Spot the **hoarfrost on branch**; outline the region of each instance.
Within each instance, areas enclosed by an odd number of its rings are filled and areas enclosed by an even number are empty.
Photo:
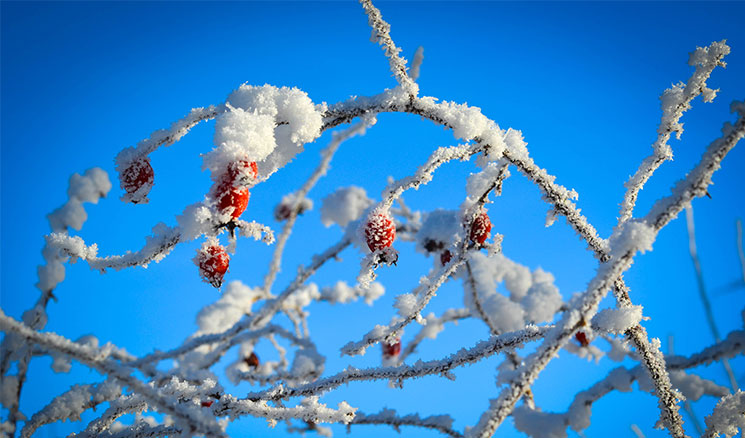
[[[228,423],[245,416],[265,418],[271,426],[285,420],[289,431],[327,435],[332,431],[320,423],[371,424],[428,429],[454,437],[491,437],[510,415],[517,429],[533,437],[566,437],[568,427],[580,433],[589,426],[592,403],[614,390],[630,392],[633,381],[659,399],[659,424],[675,437],[685,437],[680,402],[707,396],[721,398],[706,422],[705,436],[733,436],[743,425],[743,392],[730,393],[726,387],[696,375],[691,368],[729,359],[744,352],[745,336],[741,330],[690,357],[661,354],[659,341],[646,336],[644,307],[631,302],[623,277],[639,253],[652,250],[659,231],[697,198],[706,195],[714,173],[745,133],[745,102],[731,104],[736,117],[706,149],[698,164],[644,215],[633,216],[638,193],[664,161],[672,159],[669,137],[683,133],[682,117],[698,94],[708,103],[717,95],[706,82],[730,51],[724,40],[695,50],[688,61],[695,70],[686,83],[678,83],[662,93],[662,117],[652,151],[626,185],[619,218],[612,234],[604,239],[577,206],[578,195],[531,159],[522,131],[502,127],[476,107],[419,95],[418,80],[424,57],[419,47],[409,68],[391,36],[391,28],[370,0],[360,0],[372,31],[373,40],[381,45],[398,85],[375,95],[332,104],[312,102],[304,91],[287,87],[241,85],[220,104],[192,110],[188,115],[115,156],[125,202],[145,203],[153,185],[149,156],[159,148],[176,143],[200,122],[215,119],[214,148],[203,155],[203,170],[208,170],[214,185],[201,202],[186,206],[171,222],[176,225],[155,224],[143,247],[120,255],[99,256],[105,249],[76,235],[87,219],[84,203],[96,204],[113,188],[107,174],[97,167],[70,177],[67,202],[48,216],[51,232],[46,238],[37,286],[42,296],[18,321],[0,310],[0,328],[5,334],[2,344],[0,400],[7,413],[1,429],[7,435],[31,436],[39,428],[57,421],[76,420],[87,410],[106,405],[78,436],[225,436]],[[82,261],[99,272],[149,266],[169,256],[177,245],[203,238],[202,254],[194,259],[205,280],[223,289],[221,295],[197,314],[198,329],[179,346],[139,357],[90,337],[74,341],[44,330],[47,320],[46,307],[65,275],[65,263]],[[320,202],[321,224],[340,227],[339,241],[318,252],[281,290],[275,286],[288,239],[300,214],[315,207],[308,194],[328,170],[338,148],[375,126],[377,115],[386,111],[414,114],[451,130],[459,145],[437,147],[421,166],[397,181],[391,179],[378,200],[359,186],[341,187]],[[562,215],[599,262],[596,274],[583,293],[562,296],[551,273],[513,261],[501,251],[502,237],[487,216],[491,199],[499,196],[512,167],[537,186],[549,207],[548,226]],[[448,413],[426,417],[385,408],[376,413],[362,413],[352,400],[329,405],[321,400],[331,391],[354,382],[382,380],[401,388],[407,380],[429,375],[454,379],[453,370],[503,354],[506,360],[498,367],[498,388],[474,424],[458,431]],[[397,294],[390,317],[340,348],[341,355],[364,355],[374,344],[382,344],[382,366],[329,370],[307,326],[308,307],[321,300],[339,306],[360,300],[370,304],[387,292]],[[634,359],[640,363],[632,368],[619,367],[575,396],[566,413],[547,412],[536,406],[531,387],[545,367],[562,351],[588,358]],[[335,133],[315,171],[302,186],[284,196],[273,212],[276,219],[285,223],[278,234],[270,226],[240,219],[251,187],[266,183],[325,131],[351,124]],[[55,371],[66,372],[73,360],[101,373],[103,381],[77,385],[51,399],[45,408],[28,416],[21,412],[20,397],[31,360],[46,355],[53,357]],[[448,162],[474,159],[478,168],[465,183],[466,196],[457,210],[414,211],[403,201],[405,192],[426,186]],[[481,322],[491,337],[439,359],[407,363],[421,345],[464,319]],[[264,279],[238,280],[223,266],[245,236],[275,247]],[[409,291],[375,281],[380,269],[394,269],[399,255],[393,247],[411,243],[434,264]],[[323,265],[337,257],[352,246],[361,265],[357,283],[316,284],[310,280]],[[463,307],[425,315],[428,305],[446,282],[462,283]],[[279,359],[267,360],[255,348],[262,339],[271,345]],[[229,393],[242,380],[262,387],[257,390]],[[612,289],[617,307],[599,310],[602,300]],[[216,369],[222,358],[229,358],[222,383]],[[537,344],[527,354],[517,352],[531,342]],[[612,346],[607,352],[598,347],[603,338]],[[129,414],[135,421],[118,421]]]

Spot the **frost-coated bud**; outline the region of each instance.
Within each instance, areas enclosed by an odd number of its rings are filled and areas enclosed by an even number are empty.
[[[153,185],[154,181],[154,172],[148,157],[142,157],[131,162],[120,175],[120,185],[128,194],[127,199],[134,203],[147,203],[147,196]]]
[[[365,233],[366,243],[372,252],[390,247],[395,239],[396,232],[396,228],[392,218],[387,213],[376,213],[371,216],[365,227]]]
[[[223,278],[228,269],[230,258],[223,247],[215,242],[209,242],[197,251],[197,255],[194,260],[198,266],[200,275],[205,281],[218,288],[222,285]]]
[[[471,226],[470,235],[470,239],[475,243],[480,245],[484,243],[489,236],[492,226],[491,222],[486,210],[481,210],[474,220]]]

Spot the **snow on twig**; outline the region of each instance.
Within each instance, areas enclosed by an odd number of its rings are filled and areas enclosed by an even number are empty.
[[[396,46],[390,35],[390,25],[384,21],[380,12],[372,3],[370,0],[359,0],[365,11],[368,16],[368,22],[373,31],[372,42],[377,42],[383,47],[385,54],[389,61],[390,68],[398,83],[410,94],[415,97],[418,92],[418,87],[412,78],[407,74],[406,67],[406,60],[400,56],[401,49]]]
[[[683,126],[679,121],[685,111],[690,108],[690,102],[702,93],[705,102],[712,102],[718,90],[708,89],[706,81],[717,66],[726,66],[722,59],[731,51],[724,41],[712,43],[706,48],[697,47],[695,51],[690,54],[689,64],[696,69],[686,84],[679,83],[664,92],[660,98],[663,113],[662,118],[658,131],[658,136],[652,146],[654,153],[643,160],[636,172],[625,185],[627,189],[621,205],[619,224],[630,219],[640,190],[660,165],[665,161],[672,159],[672,150],[668,144],[671,134],[675,133],[679,140],[683,130]]]
[[[29,341],[68,355],[84,364],[93,368],[118,380],[132,390],[142,395],[165,413],[169,414],[181,421],[191,431],[197,433],[205,433],[216,436],[225,436],[222,430],[213,418],[200,415],[196,412],[183,406],[176,405],[173,401],[168,399],[157,390],[145,384],[130,375],[131,369],[120,365],[108,358],[108,352],[104,349],[99,349],[80,345],[53,333],[43,333],[35,331],[7,316],[0,309],[0,329],[7,333],[13,333]]]
[[[400,432],[399,428],[402,426],[410,426],[436,430],[446,435],[456,438],[464,436],[452,428],[453,419],[448,415],[439,415],[422,418],[417,414],[411,414],[404,416],[399,416],[394,409],[383,409],[379,413],[366,415],[357,411],[355,418],[349,425],[374,424],[381,424],[393,426],[396,431]]]
[[[506,349],[517,348],[523,344],[540,338],[548,331],[549,327],[528,326],[525,329],[507,333],[478,343],[473,347],[468,349],[462,349],[444,359],[424,362],[418,361],[412,365],[402,365],[394,367],[382,367],[367,369],[359,369],[351,367],[333,376],[320,379],[315,382],[303,385],[295,388],[280,386],[261,392],[248,394],[246,398],[254,400],[281,400],[291,397],[317,395],[351,381],[378,380],[391,380],[398,381],[430,375],[445,374],[456,367],[476,362]]]

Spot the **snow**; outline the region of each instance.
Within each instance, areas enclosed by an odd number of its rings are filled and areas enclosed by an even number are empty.
[[[378,282],[371,282],[366,288],[359,284],[354,287],[349,286],[346,282],[340,280],[333,287],[326,287],[321,290],[321,299],[325,300],[333,304],[345,304],[353,301],[361,297],[365,300],[366,304],[371,305],[378,298],[384,294],[385,290],[382,284]]]
[[[642,319],[642,306],[638,305],[634,305],[629,307],[610,309],[605,309],[599,312],[593,317],[592,322],[593,327],[598,328],[612,334],[621,334],[630,328],[640,323]]]
[[[365,189],[355,186],[341,187],[323,199],[320,211],[321,215],[321,222],[327,227],[335,223],[344,229],[351,222],[355,221],[360,218],[367,208],[368,208],[375,202],[368,198]]]
[[[703,436],[710,437],[715,437],[722,435],[728,438],[732,437],[745,428],[745,416],[742,414],[745,410],[745,392],[739,391],[736,393],[724,397],[718,402],[711,415],[708,416],[704,419],[707,427],[707,433]]]
[[[202,334],[219,333],[224,331],[231,327],[237,322],[246,314],[251,312],[253,303],[266,296],[260,288],[250,288],[238,280],[234,280],[227,284],[223,293],[218,300],[200,310],[197,316],[197,324]]]
[[[426,214],[423,219],[422,224],[415,237],[416,241],[416,250],[424,254],[428,254],[431,252],[438,252],[452,246],[456,237],[461,231],[461,217],[459,212],[455,210],[436,209]]]

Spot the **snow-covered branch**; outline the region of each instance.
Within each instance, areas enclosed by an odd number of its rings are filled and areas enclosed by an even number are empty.
[[[717,66],[726,66],[722,60],[730,51],[724,40],[703,48],[699,47],[690,55],[689,64],[695,67],[695,71],[689,79],[686,84],[679,83],[668,89],[660,97],[663,115],[658,131],[658,136],[652,146],[654,153],[643,160],[636,172],[625,185],[628,189],[621,204],[619,223],[625,222],[631,218],[639,192],[659,166],[665,161],[672,159],[672,150],[667,143],[674,132],[679,140],[683,130],[683,126],[679,121],[685,111],[690,108],[690,102],[701,93],[705,102],[712,102],[718,90],[713,90],[707,87],[706,81]]]

